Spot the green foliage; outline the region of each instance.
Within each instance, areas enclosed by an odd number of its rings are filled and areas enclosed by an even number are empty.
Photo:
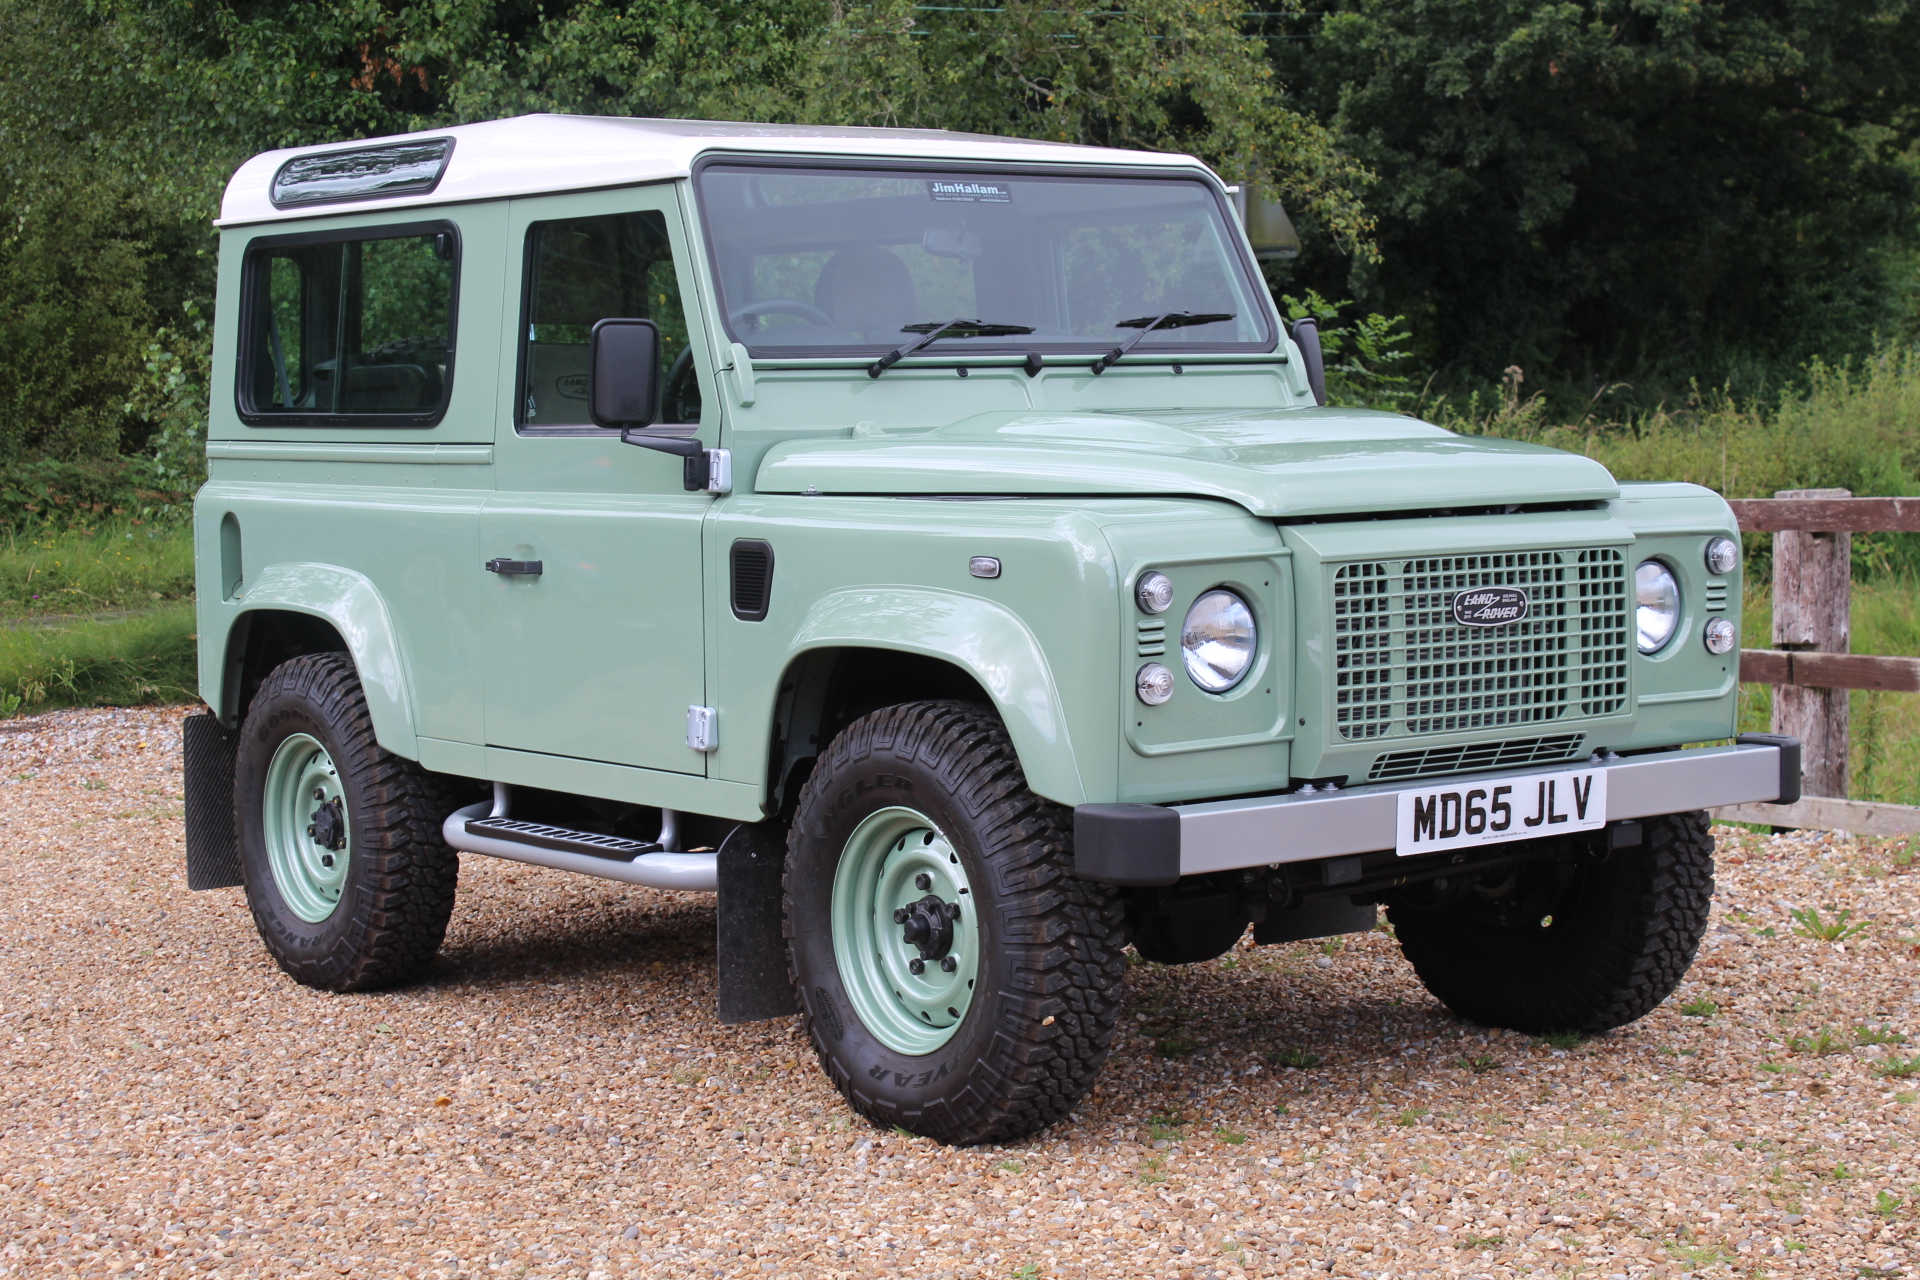
[[[150,609],[163,602],[191,599],[195,580],[191,530],[183,525],[134,524],[125,519],[112,519],[89,526],[64,530],[43,525],[0,536],[0,617],[58,614],[81,614],[112,610]]]
[[[1425,359],[1457,382],[1482,383],[1514,363],[1536,372],[1536,384],[1567,388],[1569,406],[1624,378],[1642,405],[1693,376],[1737,376],[1746,393],[1765,385],[1770,371],[1822,353],[1860,351],[1910,314],[1916,171],[1910,153],[1920,56],[1920,11],[1897,0],[1842,0],[1820,5],[1700,5],[1688,0],[1433,0],[1332,0],[1266,21],[1273,59],[1296,104],[1332,127],[1341,148],[1378,175],[1367,202],[1378,221],[1379,264],[1348,272],[1311,218],[1301,220],[1306,249],[1285,285],[1354,293],[1367,308],[1410,317]]]
[[[1310,288],[1302,299],[1283,295],[1278,301],[1287,325],[1310,316],[1316,320],[1321,341],[1329,405],[1408,410],[1418,395],[1405,368],[1412,355],[1403,316],[1387,317],[1375,312],[1341,324],[1340,313],[1354,305],[1350,302],[1332,303]]]
[[[190,515],[191,489],[180,485],[183,477],[154,459],[139,456],[69,461],[48,458],[0,465],[0,528],[20,532],[90,528],[119,517],[165,526],[183,523]]]
[[[1870,926],[1868,921],[1851,921],[1851,910],[1844,908],[1837,909],[1831,919],[1823,919],[1817,907],[1795,908],[1788,913],[1796,922],[1795,931],[1803,936],[1830,943],[1844,941],[1865,931]]]
[[[179,703],[193,698],[198,683],[193,606],[178,605],[106,622],[85,621],[61,626],[18,626],[0,629],[0,713],[39,710],[57,706],[126,705]]]

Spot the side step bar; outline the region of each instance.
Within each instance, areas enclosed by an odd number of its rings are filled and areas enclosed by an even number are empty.
[[[717,891],[717,854],[661,852],[661,845],[489,815],[498,806],[485,801],[454,811],[443,823],[442,838],[453,849],[655,888],[707,892]]]

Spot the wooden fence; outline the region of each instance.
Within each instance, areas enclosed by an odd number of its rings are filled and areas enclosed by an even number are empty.
[[[1772,730],[1801,739],[1804,799],[1792,805],[1746,804],[1715,810],[1718,818],[1788,827],[1836,829],[1863,834],[1894,835],[1920,832],[1920,806],[1888,805],[1848,800],[1848,689],[1920,691],[1920,657],[1855,655],[1850,651],[1851,533],[1885,531],[1920,532],[1920,498],[1858,498],[1841,489],[1779,491],[1773,499],[1732,500],[1730,504],[1744,532],[1774,532],[1772,648],[1740,651],[1740,681],[1774,685]]]

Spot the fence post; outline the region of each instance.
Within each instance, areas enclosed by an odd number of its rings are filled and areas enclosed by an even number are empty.
[[[1841,653],[1849,652],[1850,639],[1851,534],[1842,532],[1780,531],[1773,536],[1773,644],[1777,649]],[[1848,690],[1782,685],[1773,690],[1772,731],[1797,737],[1802,743],[1803,788],[1806,795],[1845,798],[1848,793]],[[1775,498],[1800,499],[1846,498],[1853,495],[1843,488],[1776,491]]]

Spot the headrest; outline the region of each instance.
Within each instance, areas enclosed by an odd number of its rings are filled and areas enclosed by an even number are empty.
[[[868,247],[839,251],[827,263],[815,284],[814,304],[834,320],[836,327],[876,342],[901,341],[901,326],[915,322],[916,294],[907,266],[898,256],[884,248]]]

